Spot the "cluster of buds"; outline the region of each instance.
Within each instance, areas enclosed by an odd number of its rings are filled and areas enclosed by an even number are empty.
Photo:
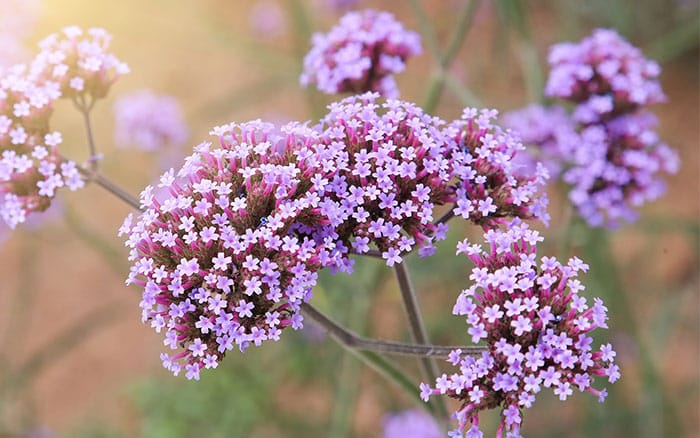
[[[315,34],[312,41],[313,47],[304,60],[304,70],[301,76],[301,85],[315,84],[318,89],[329,94],[335,94],[347,92],[356,93],[375,91],[386,97],[398,97],[398,90],[392,75],[404,71],[406,59],[421,53],[420,37],[417,33],[405,30],[402,24],[394,19],[393,14],[372,10],[350,12],[342,17],[339,24],[327,34]]]
[[[592,393],[604,401],[607,392],[592,387],[595,376],[606,376],[611,384],[620,377],[619,368],[613,361],[615,354],[610,344],[603,344],[597,352],[592,349],[593,338],[588,334],[596,328],[606,328],[607,310],[600,299],[596,298],[591,307],[581,293],[585,288],[577,278],[578,272],[587,270],[588,266],[575,256],[565,266],[552,257],[536,258],[536,244],[542,239],[538,233],[515,219],[507,231],[491,229],[484,235],[490,247],[487,251],[466,241],[459,242],[457,254],[464,253],[476,264],[470,276],[473,285],[462,291],[453,309],[453,314],[465,317],[472,343],[485,342],[487,350],[477,357],[463,354],[460,349],[450,353],[449,362],[459,368],[456,373],[437,378],[434,387],[422,383],[422,396],[425,400],[434,395],[447,395],[462,402],[455,416],[459,426],[451,436],[482,436],[478,427],[480,411],[501,408],[502,417],[498,437],[505,431],[511,436],[519,436],[522,410],[530,407],[542,388],[550,388],[563,401],[576,389]]]

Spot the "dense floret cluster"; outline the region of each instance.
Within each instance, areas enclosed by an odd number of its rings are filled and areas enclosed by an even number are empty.
[[[450,160],[454,175],[460,180],[456,192],[456,203],[455,214],[487,229],[493,228],[510,221],[510,218],[537,219],[547,224],[550,219],[546,209],[548,202],[546,194],[538,192],[547,183],[548,175],[545,167],[538,163],[534,172],[526,177],[518,172],[518,166],[512,159],[525,148],[518,138],[495,123],[497,111],[485,109],[480,111],[472,108],[465,108],[462,118],[451,123],[444,132],[456,143]]]
[[[301,76],[301,85],[315,84],[319,90],[329,94],[334,94],[347,92],[356,93],[375,91],[387,97],[398,97],[398,90],[392,75],[404,71],[406,59],[421,53],[420,36],[415,32],[405,30],[402,24],[394,19],[393,14],[372,10],[350,12],[341,18],[340,23],[327,34],[315,34],[312,41],[313,47],[304,60],[304,70]]]
[[[589,36],[577,43],[562,43],[551,46],[548,59],[551,68],[545,91],[547,95],[575,102],[577,106],[573,116],[575,120],[584,124],[604,121],[621,114],[627,113],[641,107],[661,102],[665,100],[658,78],[661,70],[656,62],[646,59],[641,51],[624,40],[617,32],[607,29],[597,29]]]
[[[373,245],[380,251],[389,266],[402,261],[401,255],[418,246],[422,254],[432,253],[434,240],[444,237],[444,227],[435,225],[433,215],[435,206],[454,201],[450,160],[451,142],[442,132],[444,121],[424,113],[420,108],[411,103],[390,99],[381,104],[376,93],[367,94],[350,97],[329,106],[329,114],[321,120],[322,142],[314,152],[321,161],[327,176],[318,175],[313,181],[315,189],[322,194],[321,210],[329,219],[329,226],[325,233],[340,241],[338,249],[345,252],[366,253]]]
[[[484,341],[488,350],[475,358],[455,349],[448,361],[459,369],[456,373],[439,377],[432,388],[426,384],[421,385],[424,400],[434,395],[447,395],[463,402],[455,415],[459,425],[451,436],[480,436],[478,415],[482,410],[502,408],[499,437],[504,430],[518,437],[524,409],[529,408],[542,388],[550,388],[563,401],[576,389],[593,393],[603,401],[607,392],[592,387],[595,376],[606,376],[611,384],[619,378],[619,368],[613,361],[615,354],[610,344],[602,345],[598,351],[594,351],[589,333],[596,328],[606,328],[607,309],[597,297],[591,306],[581,293],[585,288],[577,278],[578,272],[587,270],[588,266],[575,256],[565,266],[552,257],[536,258],[536,244],[543,239],[524,224],[515,221],[507,231],[490,230],[484,235],[490,247],[487,251],[465,240],[458,244],[458,253],[464,253],[476,264],[470,276],[473,285],[462,291],[453,309],[453,314],[465,317],[472,342]]]
[[[526,149],[519,151],[513,159],[514,165],[518,167],[517,172],[523,175],[533,175],[536,171],[539,162],[543,164],[552,180],[558,179],[565,168],[567,159],[573,155],[573,151],[579,146],[576,131],[576,125],[569,116],[565,108],[555,105],[546,107],[535,103],[524,108],[505,113],[503,117],[503,125],[512,130],[512,135],[517,135],[526,147]]]
[[[656,119],[644,107],[665,100],[658,78],[660,67],[655,62],[645,59],[640,50],[632,46],[612,30],[599,29],[576,45],[568,42],[551,47],[549,59],[551,70],[546,89],[547,96],[562,98],[576,104],[570,116],[559,107],[546,108],[533,106],[512,113],[507,117],[508,125],[519,133],[523,140],[531,145],[532,155],[542,158],[549,169],[572,187],[568,197],[589,225],[615,228],[623,221],[631,222],[637,218],[636,208],[645,202],[659,197],[666,189],[660,174],[675,173],[679,165],[678,157],[673,150],[659,140],[654,130]]]
[[[316,271],[330,258],[325,248],[297,230],[317,228],[325,225],[319,206],[320,200],[311,181],[318,173],[318,159],[309,151],[319,135],[302,125],[289,124],[278,130],[273,125],[255,121],[239,125],[232,124],[216,128],[213,132],[219,139],[220,147],[213,148],[208,142],[200,144],[177,173],[171,170],[163,175],[157,188],[147,187],[141,195],[143,212],[137,219],[127,218],[121,230],[126,236],[133,266],[127,282],[144,286],[142,303],[143,317],[156,331],[165,333],[165,344],[178,353],[162,355],[164,366],[175,374],[184,369],[187,379],[198,379],[201,368],[214,368],[226,352],[236,347],[243,351],[250,345],[260,346],[265,340],[278,340],[283,328],[290,326],[298,330],[302,325],[299,305],[308,300],[317,276]]]
[[[85,185],[75,163],[65,159],[57,152],[62,140],[62,134],[49,128],[54,102],[60,98],[71,98],[83,106],[87,95],[94,99],[105,95],[110,85],[119,74],[127,71],[127,67],[106,51],[109,38],[103,29],[90,29],[86,38],[81,37],[83,31],[75,26],[63,30],[62,36],[54,34],[40,43],[41,51],[30,65],[17,65],[7,70],[0,79],[0,215],[11,229],[25,221],[29,213],[47,210],[58,188],[65,187],[75,190]]]
[[[115,144],[120,147],[135,146],[146,151],[155,151],[169,146],[174,147],[180,146],[186,142],[188,133],[179,104],[173,97],[162,95],[158,95],[149,90],[142,90],[122,97],[114,104],[115,126]]]

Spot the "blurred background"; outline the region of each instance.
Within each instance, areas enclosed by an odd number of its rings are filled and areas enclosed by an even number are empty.
[[[281,342],[228,356],[216,372],[205,372],[198,383],[174,377],[160,367],[161,336],[140,322],[139,289],[122,285],[128,269],[125,250],[115,232],[130,209],[94,185],[75,193],[60,193],[55,207],[31,224],[13,232],[0,232],[0,436],[157,437],[380,437],[384,415],[418,406],[408,397],[347,354],[310,324],[301,332],[285,332]],[[450,71],[455,86],[448,87],[435,113],[450,120],[458,117],[467,102],[507,111],[541,99],[548,45],[564,40],[577,41],[596,27],[613,27],[663,66],[661,81],[670,101],[654,108],[660,119],[660,137],[681,153],[681,172],[668,179],[668,194],[643,208],[641,221],[612,232],[594,232],[574,223],[562,237],[564,197],[552,189],[552,227],[543,231],[547,243],[539,254],[579,255],[593,266],[585,279],[589,296],[601,296],[610,309],[610,330],[603,334],[617,349],[623,379],[608,388],[609,400],[599,405],[592,395],[577,393],[564,404],[550,393],[541,393],[536,404],[525,415],[524,436],[586,436],[700,437],[700,239],[698,3],[691,0],[651,0],[537,1],[483,0]],[[121,78],[93,112],[98,147],[103,154],[102,172],[135,194],[204,139],[214,125],[257,118],[278,121],[316,119],[331,98],[299,87],[298,78],[312,32],[329,30],[347,9],[370,7],[390,11],[410,29],[421,30],[409,2],[347,0],[173,1],[0,0],[0,65],[30,59],[39,39],[70,24],[105,27],[113,36],[112,52],[130,65],[132,73]],[[361,260],[354,278],[323,276],[312,302],[359,333],[387,339],[409,340],[407,327],[393,273],[380,262]],[[468,344],[464,322],[449,314],[457,294],[468,284],[469,260],[454,257],[454,241],[481,233],[455,224],[433,259],[408,258],[433,343]],[[174,98],[181,105],[189,139],[183,146],[155,152],[115,147],[113,104],[119,97],[145,88]],[[64,133],[65,155],[82,162],[88,157],[81,117],[68,102],[59,102],[53,124]],[[422,103],[434,61],[428,52],[409,60],[407,71],[397,76],[402,99]],[[442,48],[468,1],[422,2]],[[499,412],[488,412],[481,419],[486,436],[494,436]],[[419,382],[415,360],[401,359],[396,362]],[[569,239],[566,254],[560,254],[562,238]]]

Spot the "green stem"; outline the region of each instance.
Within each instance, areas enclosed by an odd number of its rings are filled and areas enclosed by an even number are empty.
[[[633,305],[628,298],[622,286],[611,249],[607,231],[599,229],[590,229],[585,243],[586,261],[591,265],[591,271],[596,273],[596,277],[602,284],[596,285],[598,289],[608,291],[606,304],[609,308],[609,313],[614,316],[616,326],[625,328],[633,339],[638,340],[637,344],[642,373],[647,386],[645,391],[646,401],[652,400],[662,416],[664,436],[680,436],[679,427],[681,423],[678,411],[663,384],[660,374],[646,345],[641,340],[641,334],[633,312]]]
[[[416,294],[409,277],[407,268],[404,262],[393,265],[399,285],[405,310],[409,321],[409,324],[414,342],[420,345],[428,345],[429,341],[426,329],[422,317]],[[421,357],[420,362],[423,378],[425,382],[433,385],[439,373],[439,369],[434,358],[426,357]],[[444,420],[448,417],[448,410],[444,398],[440,397],[432,400],[436,401],[436,409]]]
[[[431,78],[426,94],[426,98],[423,107],[425,111],[429,113],[433,111],[439,103],[445,84],[448,79],[453,79],[449,73],[449,69],[460,49],[465,39],[466,34],[471,27],[475,15],[481,0],[471,0],[469,4],[465,9],[451,35],[450,40],[444,54],[441,55],[436,40],[434,41],[435,47],[431,48],[431,52],[436,60],[437,67]],[[413,9],[420,19],[422,31],[425,35],[432,34],[434,39],[434,32],[428,21],[426,16],[418,3],[414,2],[415,4]],[[474,95],[461,84],[459,88],[462,93],[462,101],[465,95]],[[429,48],[433,44],[429,43]]]

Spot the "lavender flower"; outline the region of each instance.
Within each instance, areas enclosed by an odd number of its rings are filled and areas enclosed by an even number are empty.
[[[617,227],[621,221],[633,222],[638,215],[635,209],[644,203],[659,198],[665,191],[665,182],[659,177],[660,173],[676,173],[680,164],[677,154],[665,144],[661,143],[653,129],[658,121],[650,112],[638,112],[633,114],[615,118],[604,125],[593,125],[583,128],[579,136],[578,146],[571,158],[571,167],[563,175],[563,180],[572,186],[569,197],[583,218],[592,226],[607,226],[611,228]]]
[[[565,108],[558,106],[545,107],[537,104],[533,104],[523,108],[505,113],[503,119],[503,125],[513,131],[524,144],[525,149],[516,153],[512,163],[518,167],[517,173],[521,175],[531,175],[535,173],[539,162],[543,164],[551,179],[558,179],[577,145],[579,137],[576,132],[576,125],[569,116]]]
[[[441,429],[433,418],[422,410],[412,409],[384,416],[383,423],[383,431],[382,438],[439,438],[443,436]]]
[[[661,72],[658,64],[645,58],[640,50],[627,42],[614,31],[607,29],[596,29],[590,36],[577,43],[563,43],[552,46],[548,57],[551,68],[545,91],[548,96],[562,98],[578,104],[573,116],[578,122],[589,123],[607,120],[620,114],[632,111],[639,107],[664,101],[665,97],[657,78]]]
[[[0,77],[0,216],[11,229],[25,221],[28,213],[46,211],[58,188],[65,187],[74,190],[83,187],[84,183],[74,162],[63,158],[57,150],[62,141],[61,132],[51,130],[49,122],[54,102],[60,98],[85,99],[88,93],[92,99],[104,96],[111,82],[121,73],[126,71],[127,67],[112,55],[105,52],[109,36],[103,29],[90,29],[88,38],[81,38],[82,30],[76,27],[70,27],[63,30],[65,39],[53,34],[40,44],[41,51],[29,66],[19,65],[12,67]]]
[[[517,138],[493,122],[498,114],[496,110],[465,108],[461,119],[453,122],[445,129],[445,133],[456,142],[451,159],[451,165],[460,181],[457,191],[455,214],[471,221],[488,229],[509,222],[508,218],[537,219],[548,225],[549,216],[546,210],[548,203],[546,194],[538,192],[546,183],[549,175],[543,165],[538,164],[534,172],[528,176],[523,176],[518,173],[518,165],[512,160],[524,147]]]
[[[120,98],[114,105],[115,123],[115,145],[122,147],[133,145],[147,151],[155,151],[167,147],[178,147],[186,142],[188,134],[179,104],[175,99],[169,96],[157,95],[149,90],[141,90]]]
[[[391,99],[381,104],[377,102],[379,95],[373,92],[359,96],[353,96],[329,105],[330,112],[322,120],[319,128],[323,133],[322,141],[314,152],[327,176],[318,175],[313,180],[314,187],[321,195],[320,211],[329,219],[329,226],[321,230],[320,238],[338,241],[338,250],[346,255],[349,251],[362,254],[369,251],[371,245],[376,246],[389,266],[402,261],[402,255],[418,246],[421,252],[432,251],[433,241],[444,237],[444,229],[433,224],[434,206],[454,201],[454,191],[451,186],[452,176],[449,158],[453,142],[441,132],[441,127],[446,122],[422,112],[418,105]]]
[[[52,34],[40,42],[41,51],[32,65],[33,72],[45,80],[54,82],[60,87],[61,95],[66,98],[92,100],[105,97],[112,83],[120,76],[129,72],[127,65],[108,52],[111,36],[102,28],[92,28],[85,31],[75,25],[63,29],[62,34]]]
[[[405,30],[400,22],[395,20],[391,13],[372,10],[366,10],[357,12],[350,12],[341,18],[340,23],[326,35],[316,34],[312,38],[313,47],[304,60],[304,69],[300,80],[302,85],[315,84],[319,90],[329,94],[349,92],[356,93],[375,91],[387,97],[398,97],[398,90],[392,75],[404,71],[406,59],[421,53],[420,37],[417,33]]]
[[[142,303],[143,317],[157,332],[165,331],[165,345],[178,352],[174,355],[162,354],[163,366],[177,375],[183,368],[188,379],[198,379],[201,368],[215,368],[225,353],[237,346],[242,352],[250,345],[260,346],[264,341],[277,340],[285,327],[302,328],[299,306],[310,298],[311,287],[316,284],[317,271],[329,257],[326,248],[298,231],[302,228],[316,228],[325,225],[319,206],[320,200],[310,179],[319,173],[316,159],[310,149],[317,141],[318,134],[302,125],[288,124],[278,130],[271,124],[255,121],[218,127],[211,132],[219,139],[220,148],[212,148],[210,143],[201,143],[176,174],[172,169],[162,176],[158,189],[148,186],[140,196],[144,213],[134,221],[130,214],[119,233],[127,234],[126,245],[131,248],[130,259],[134,262],[127,283],[136,283],[144,288]]]
[[[505,430],[511,436],[518,436],[522,420],[522,410],[531,407],[542,388],[549,388],[562,400],[566,400],[577,389],[595,394],[602,403],[606,396],[606,390],[593,388],[595,376],[605,376],[611,384],[620,378],[619,368],[614,363],[615,353],[609,343],[602,345],[597,352],[592,349],[593,340],[588,334],[596,328],[606,328],[607,310],[600,299],[594,298],[592,306],[580,293],[585,288],[577,278],[578,272],[587,270],[589,266],[574,256],[565,266],[552,257],[542,257],[538,265],[535,246],[542,239],[537,232],[516,220],[507,231],[490,230],[484,235],[491,248],[487,251],[466,241],[459,243],[457,253],[465,253],[476,265],[469,277],[475,284],[462,291],[453,309],[453,314],[465,317],[472,342],[485,341],[488,350],[478,357],[465,356],[459,349],[451,353],[449,362],[459,368],[455,374],[439,376],[433,388],[425,384],[421,385],[423,400],[435,395],[447,395],[463,403],[455,415],[459,426],[452,436],[483,436],[478,428],[480,411],[501,407],[501,421],[498,431],[499,438]]]
[[[657,78],[661,70],[656,63],[645,58],[641,51],[628,43],[612,30],[598,29],[578,44],[565,43],[552,46],[549,59],[551,68],[546,91],[548,95],[563,98],[576,103],[571,118],[576,125],[574,130],[559,128],[551,139],[566,168],[561,178],[572,187],[569,198],[589,225],[616,228],[621,221],[634,221],[637,217],[636,207],[661,196],[665,189],[660,173],[675,173],[680,165],[676,153],[660,141],[653,130],[657,120],[643,107],[665,100]],[[550,140],[527,138],[544,149]],[[559,121],[550,115],[548,123],[553,124]]]
[[[249,12],[249,25],[251,29],[257,36],[268,39],[274,38],[284,34],[286,25],[284,13],[280,5],[277,1],[269,0],[256,1]]]

